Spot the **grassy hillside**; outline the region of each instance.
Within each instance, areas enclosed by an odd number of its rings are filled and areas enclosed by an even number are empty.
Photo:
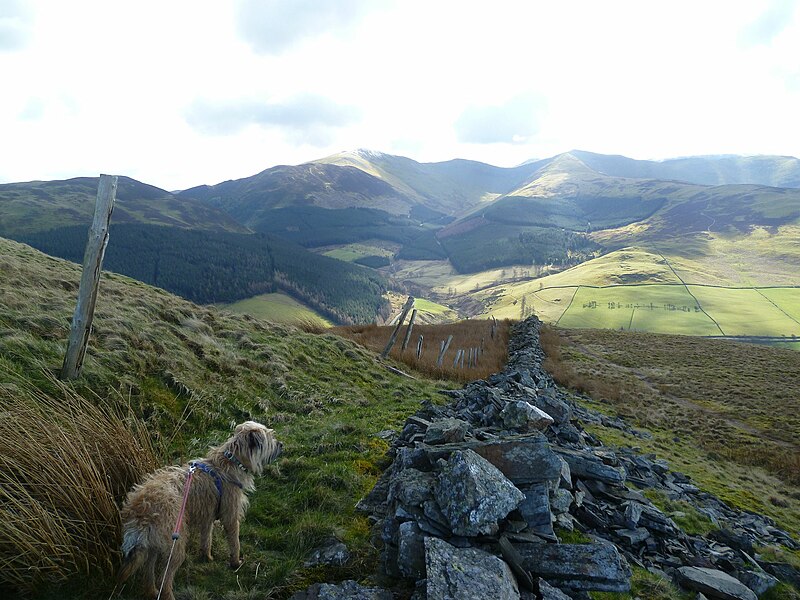
[[[378,177],[355,167],[311,163],[297,166],[277,166],[247,178],[223,182],[216,185],[203,185],[180,192],[179,197],[197,199],[221,209],[243,224],[254,227],[266,220],[265,211],[280,208],[310,206],[331,209],[339,209],[352,207],[369,208],[379,208],[394,214],[407,214],[415,202]]]
[[[0,469],[0,561],[0,594],[8,598],[17,573],[33,598],[95,600],[111,597],[119,529],[114,510],[135,474],[111,469],[90,488],[98,494],[87,498],[69,491],[82,489],[83,462],[111,463],[109,453],[129,451],[127,464],[148,454],[144,445],[135,450],[127,442],[151,445],[157,463],[167,464],[204,454],[208,446],[227,437],[234,423],[253,418],[272,426],[285,444],[285,455],[258,483],[241,533],[245,564],[232,573],[223,561],[199,563],[190,558],[178,574],[175,586],[180,598],[283,599],[314,581],[351,578],[363,581],[376,571],[377,557],[367,520],[353,514],[354,503],[376,481],[388,445],[375,433],[400,426],[425,401],[441,402],[440,383],[396,376],[375,361],[374,354],[332,334],[310,335],[291,328],[192,304],[162,291],[115,274],[103,274],[93,332],[81,379],[62,385],[51,376],[61,363],[80,273],[74,264],[47,256],[18,243],[0,239],[0,410],[4,415],[0,462],[29,464],[28,470]],[[682,337],[567,331],[553,370],[573,385],[597,395],[592,405],[654,429],[653,438],[627,438],[617,430],[592,425],[592,431],[610,443],[627,444],[654,451],[735,506],[762,511],[796,534],[800,520],[800,493],[795,482],[798,433],[797,379],[800,357],[792,353]],[[82,537],[84,529],[26,545],[38,528],[14,514],[10,490],[50,489],[60,493],[43,492],[31,508],[54,526],[72,522],[90,526],[91,537]],[[309,553],[332,534],[346,541],[355,558],[343,568],[303,568]],[[80,453],[65,453],[80,432],[85,444]],[[71,429],[75,411],[83,411],[84,432]],[[224,557],[225,544],[217,534],[213,554]],[[28,443],[9,444],[13,432]],[[136,468],[140,472],[149,468],[144,460]],[[137,597],[127,588],[121,598]],[[54,507],[52,497],[67,498]]]
[[[0,236],[28,234],[73,225],[90,225],[94,212],[98,183],[98,178],[83,177],[60,181],[38,181],[23,183],[0,184]],[[214,231],[246,232],[246,228],[221,211],[201,202],[184,198],[179,198],[169,192],[137,181],[127,177],[119,177],[114,212],[114,223],[142,223],[168,225]]]
[[[261,319],[278,323],[288,324],[315,323],[322,327],[327,327],[332,325],[329,321],[320,316],[308,307],[302,304],[292,297],[282,293],[271,293],[256,296],[230,304],[221,306],[221,308],[238,314],[249,315]]]
[[[607,414],[618,415],[652,433],[652,438],[631,437],[616,430],[593,428],[606,443],[639,447],[667,459],[674,468],[686,472],[701,486],[734,505],[772,516],[796,535],[800,533],[800,399],[800,354],[789,350],[692,337],[613,331],[565,329],[559,328],[542,335],[548,357],[547,367],[559,382],[591,395],[593,407]]]
[[[283,597],[324,573],[305,570],[302,564],[311,550],[332,534],[345,539],[356,557],[352,563],[331,576],[359,578],[373,569],[376,557],[369,541],[369,523],[352,513],[354,504],[374,482],[387,444],[374,435],[381,430],[400,427],[422,400],[438,400],[435,384],[398,377],[377,364],[370,352],[332,335],[308,335],[289,327],[204,308],[120,275],[103,274],[93,330],[82,377],[69,387],[70,393],[91,402],[100,397],[125,414],[128,408],[149,433],[162,465],[205,454],[207,447],[227,437],[234,423],[247,419],[258,419],[275,428],[286,449],[282,462],[259,481],[241,533],[246,564],[233,574],[221,560],[210,564],[187,563],[176,579],[177,590],[203,589],[213,597],[236,599],[268,596]],[[43,396],[56,407],[66,395],[50,376],[62,361],[79,279],[78,266],[42,254],[22,244],[0,239],[0,397],[5,415]],[[24,557],[29,582],[41,582],[37,598],[109,598],[113,587],[110,564],[63,559],[60,572],[37,572],[37,552],[44,556],[52,547],[22,548],[0,544],[4,566],[14,564],[13,557]],[[119,540],[118,522],[102,523],[110,531],[103,541],[112,553]],[[218,534],[214,554],[225,556],[224,543]],[[16,521],[4,512],[0,517],[5,528]],[[55,422],[63,418],[56,412],[48,416]],[[57,444],[53,438],[43,437],[43,443]],[[61,582],[60,574],[76,576]],[[72,556],[71,546],[59,549]],[[50,476],[43,470],[36,480]],[[121,501],[121,491],[112,500]]]

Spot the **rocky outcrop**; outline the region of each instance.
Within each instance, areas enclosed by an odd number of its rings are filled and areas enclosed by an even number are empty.
[[[731,588],[743,598],[763,591],[780,579],[792,580],[787,567],[754,561],[752,546],[780,543],[792,548],[800,548],[795,540],[766,517],[739,512],[694,485],[688,476],[671,470],[666,462],[630,449],[609,450],[583,428],[583,423],[599,423],[644,438],[649,434],[633,429],[621,419],[599,415],[573,402],[542,367],[543,353],[538,341],[539,322],[534,316],[515,326],[507,369],[459,390],[444,392],[452,401],[444,406],[429,404],[409,419],[392,445],[393,462],[370,493],[358,505],[374,522],[383,546],[382,567],[387,575],[416,580],[416,599],[511,597],[541,598],[584,597],[587,590],[622,591],[628,590],[632,564],[699,591],[711,598],[724,598]],[[652,487],[670,499],[686,501],[720,528],[712,537],[688,535],[641,492]],[[559,544],[558,532],[579,531],[591,544]],[[706,583],[695,583],[703,573]]]

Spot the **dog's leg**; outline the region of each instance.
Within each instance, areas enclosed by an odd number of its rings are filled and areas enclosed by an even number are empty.
[[[160,562],[158,558],[163,558],[164,565],[167,557],[161,557],[157,551],[150,550],[145,561],[143,568],[143,578],[144,598],[157,598],[158,594],[158,588],[156,584],[156,565]]]
[[[239,526],[238,511],[230,511],[235,514],[226,515],[226,517],[222,522],[228,544],[230,551],[230,555],[229,564],[231,568],[238,568],[242,563],[240,553]]]
[[[212,561],[213,557],[211,551],[213,527],[213,520],[208,519],[198,523],[198,526],[200,538],[200,552],[199,557],[201,561]]]
[[[176,572],[185,560],[186,552],[186,544],[183,537],[175,545],[172,559],[166,571],[163,590],[161,596],[161,600],[174,600],[173,589],[173,581]]]

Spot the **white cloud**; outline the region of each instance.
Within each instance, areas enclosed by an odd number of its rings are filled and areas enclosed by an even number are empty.
[[[771,0],[757,18],[743,27],[740,36],[741,41],[745,46],[770,45],[774,39],[790,25],[797,10],[797,0]]]
[[[285,130],[295,142],[323,145],[331,139],[330,129],[347,126],[357,120],[359,112],[355,107],[342,105],[322,96],[308,94],[304,94],[276,102],[268,102],[250,99],[218,102],[198,100],[192,103],[186,113],[186,121],[199,132],[215,135],[234,135],[251,125]]]
[[[31,35],[31,25],[33,18],[32,10],[21,0],[0,0],[0,52],[16,51],[24,48],[27,44]]]
[[[463,142],[480,144],[503,143],[520,144],[530,142],[538,132],[545,108],[543,99],[532,94],[525,94],[511,99],[503,104],[484,106],[468,106],[454,123],[458,139]]]
[[[506,166],[576,148],[646,158],[707,153],[768,153],[800,155],[800,92],[796,57],[800,55],[800,12],[766,0],[749,2],[676,0],[668,2],[566,0],[562,2],[447,0],[360,1],[306,0],[224,3],[216,0],[126,1],[95,0],[0,2],[0,19],[22,33],[0,53],[3,92],[0,96],[0,127],[6,152],[0,162],[0,182],[118,172],[171,190],[248,175],[277,164],[299,163],[342,150],[365,147],[427,161],[462,157]]]
[[[306,39],[323,34],[346,34],[352,31],[362,17],[368,12],[386,4],[383,0],[239,0],[237,10],[237,22],[240,33],[249,44],[258,52],[270,54],[283,52]]]

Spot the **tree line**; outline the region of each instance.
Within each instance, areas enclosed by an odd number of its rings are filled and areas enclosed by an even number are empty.
[[[386,290],[385,280],[377,273],[369,269],[310,252],[299,246],[271,235],[212,232],[143,224],[112,224],[103,267],[161,288],[200,304],[232,302],[264,293],[285,290],[337,322],[345,324],[369,322],[389,311],[383,295]],[[86,243],[87,230],[85,226],[73,226],[15,238],[48,254],[81,263]]]

